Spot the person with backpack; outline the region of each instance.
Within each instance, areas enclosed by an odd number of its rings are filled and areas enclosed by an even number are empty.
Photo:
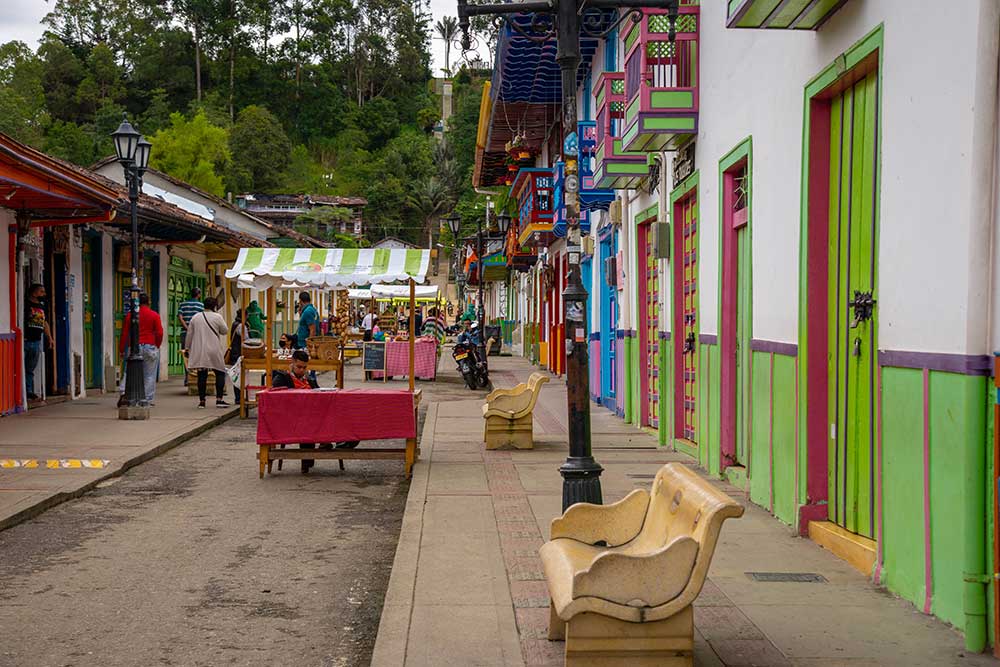
[[[192,317],[188,325],[186,340],[186,349],[188,353],[188,367],[197,370],[199,401],[199,408],[206,408],[207,381],[209,370],[215,373],[216,407],[225,408],[230,406],[224,399],[226,375],[226,367],[224,358],[225,346],[221,337],[227,334],[229,328],[222,315],[216,312],[217,304],[215,297],[207,297],[204,303],[204,311]]]

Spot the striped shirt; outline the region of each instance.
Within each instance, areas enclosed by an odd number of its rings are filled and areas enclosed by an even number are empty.
[[[204,312],[204,305],[201,301],[194,299],[193,299],[182,302],[178,307],[178,314],[185,323],[185,324],[189,324],[192,318],[199,313]]]
[[[443,343],[445,339],[445,326],[443,320],[440,316],[429,318],[423,325],[422,335],[429,336],[433,336],[437,339],[439,343]]]

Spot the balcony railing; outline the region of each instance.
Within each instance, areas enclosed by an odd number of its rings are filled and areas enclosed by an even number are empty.
[[[593,121],[578,121],[579,148],[578,153],[578,164],[580,185],[579,196],[581,210],[585,211],[606,210],[614,199],[615,195],[614,190],[596,187],[594,175],[597,146],[597,123]]]
[[[644,10],[641,20],[624,33],[624,45],[626,54],[625,90],[626,104],[622,139],[625,150],[649,152],[674,149],[688,135],[696,134],[698,129],[698,113],[699,63],[698,40],[700,14],[698,5],[681,6],[676,23],[676,37],[674,42],[669,41],[669,19],[665,10]]]
[[[648,174],[647,156],[643,153],[624,151],[622,144],[622,135],[625,116],[625,74],[621,72],[604,72],[599,78],[594,89],[597,110],[596,131],[596,150],[594,156],[593,181],[596,188],[624,189],[633,188]]]
[[[540,240],[542,234],[551,234],[554,221],[554,174],[552,168],[520,168],[511,187],[510,195],[518,204],[518,242],[523,245]]]

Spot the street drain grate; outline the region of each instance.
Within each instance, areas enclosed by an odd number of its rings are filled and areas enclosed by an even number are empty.
[[[747,572],[745,573],[752,581],[772,583],[779,582],[814,583],[826,583],[827,579],[821,575],[816,573],[774,572]]]

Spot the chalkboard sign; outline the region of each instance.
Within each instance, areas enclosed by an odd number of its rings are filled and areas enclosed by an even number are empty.
[[[386,365],[386,347],[384,342],[364,342],[363,347],[363,371],[382,371],[384,376]]]

